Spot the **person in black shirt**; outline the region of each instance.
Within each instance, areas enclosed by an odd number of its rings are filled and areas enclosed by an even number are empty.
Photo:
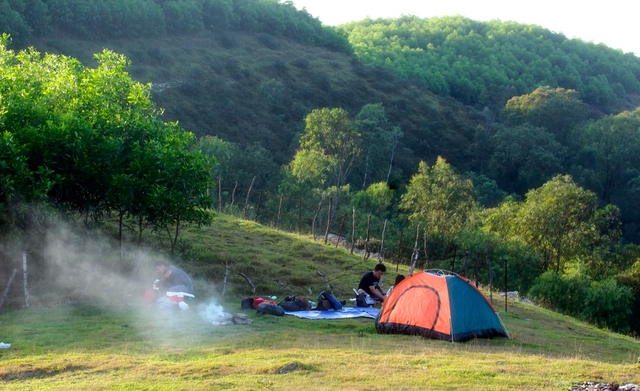
[[[378,263],[375,267],[373,271],[365,273],[360,281],[358,288],[359,293],[363,292],[368,294],[374,301],[384,302],[386,296],[382,289],[379,285],[380,280],[386,272],[386,268],[384,264]]]

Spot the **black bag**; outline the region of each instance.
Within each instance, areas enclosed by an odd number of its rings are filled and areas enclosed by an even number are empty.
[[[279,303],[278,302],[278,306],[282,307],[285,311],[301,311],[306,309],[302,303],[296,300],[288,300],[284,299],[286,300]]]
[[[262,314],[266,314],[278,316],[283,316],[285,313],[284,309],[280,306],[269,303],[260,303],[256,309],[258,313]]]
[[[254,298],[246,298],[242,300],[241,304],[241,308],[244,309],[251,309],[255,308],[253,306]]]
[[[369,307],[369,306],[366,301],[366,293],[361,293],[356,296],[356,307]]]

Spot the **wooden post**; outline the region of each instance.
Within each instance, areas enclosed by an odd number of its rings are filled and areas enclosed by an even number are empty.
[[[324,197],[322,197],[317,209],[314,215],[312,222],[312,236],[314,240],[316,239],[315,234],[315,224],[319,213],[322,207],[324,201]]]
[[[366,232],[364,247],[363,261],[369,258],[370,254],[368,246],[369,242],[370,234],[370,229],[371,213],[369,213],[368,216]]]
[[[218,212],[221,213],[222,213],[222,182],[221,175],[219,175],[218,178]]]
[[[254,176],[251,182],[250,186],[248,190],[244,207],[243,212],[242,218],[245,219],[246,213],[247,207],[248,209],[250,195],[253,187],[256,176]]]
[[[339,234],[336,241],[336,248],[337,248],[340,242],[342,236],[344,232],[345,225],[347,214],[346,212],[343,217],[343,219],[341,223],[340,228]]]
[[[401,257],[402,251],[402,241],[403,231],[401,230],[399,234],[399,238],[398,245],[396,260],[396,273],[398,273],[399,269],[399,265]]]
[[[299,222],[299,234],[302,234],[302,200],[300,197],[299,202],[298,220]]]
[[[224,297],[226,293],[227,288],[227,284],[229,271],[229,265],[228,261],[226,261],[225,268],[225,272],[223,281],[223,285],[222,296]]]
[[[17,274],[17,270],[18,269],[14,268],[12,273],[2,294],[0,297],[0,309],[2,308],[5,298],[8,294],[10,288],[16,274]]]
[[[263,194],[263,192],[259,192],[258,194],[259,194],[258,200],[256,208],[256,212],[255,221],[258,222],[259,222],[258,220],[260,212],[261,203],[261,199]]]
[[[412,261],[410,269],[408,273],[409,276],[411,276],[416,265],[419,255],[419,249],[418,244],[420,229],[420,225],[418,224],[416,233],[416,237],[414,245],[414,250],[412,256]]]
[[[479,256],[480,255],[476,254],[475,261],[474,275],[475,279],[475,283],[476,289],[479,285],[478,280],[478,260]]]
[[[352,209],[352,226],[351,245],[350,254],[353,254],[354,249],[355,245],[356,224],[356,210],[354,206]]]
[[[491,266],[491,265],[488,254],[488,243],[489,242],[485,241],[485,259],[489,269],[489,277],[490,297],[490,302],[493,306],[493,299],[492,295],[493,287],[493,272]]]
[[[327,224],[324,237],[324,244],[326,245],[328,240],[328,236],[330,229],[332,212],[333,202],[333,197],[330,197],[329,205],[328,209]]]
[[[508,290],[507,269],[507,259],[504,259],[504,280],[505,298],[505,312],[507,312],[507,294]]]
[[[379,253],[379,261],[381,264],[384,260],[384,248],[385,236],[387,225],[387,219],[385,219],[383,226],[383,228],[381,242]]]
[[[233,214],[233,209],[235,201],[235,194],[238,186],[238,182],[236,180],[232,193],[230,209]]]
[[[284,194],[281,194],[280,196],[278,212],[277,217],[276,230],[279,231],[280,227],[281,216],[281,212]]]
[[[27,268],[27,253],[23,251],[23,280],[25,299],[25,307],[29,308],[30,302],[30,297],[28,287],[28,280],[27,275],[28,277]]]
[[[427,230],[425,230],[423,234],[424,247],[425,261],[425,270],[430,268],[430,264],[428,252],[428,237]]]

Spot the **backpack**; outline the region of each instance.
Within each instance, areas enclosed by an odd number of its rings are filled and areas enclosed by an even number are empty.
[[[366,300],[367,293],[361,293],[356,296],[356,307],[369,307],[369,305]]]
[[[254,308],[253,303],[254,303],[254,299],[252,298],[246,298],[242,300],[241,304],[241,308],[244,309],[252,309]]]
[[[278,302],[278,306],[282,307],[285,311],[300,311],[305,310],[303,304],[296,300],[286,300],[279,303]]]
[[[326,299],[318,298],[318,301],[315,310],[318,310],[323,311],[332,309],[330,301]]]
[[[277,305],[269,303],[263,302],[258,305],[256,309],[259,314],[266,314],[278,316],[282,316],[285,314],[285,310],[281,307]]]
[[[318,296],[318,305],[320,305],[321,300],[325,300],[329,301],[329,306],[336,311],[342,310],[343,307],[341,302],[334,296],[328,292],[322,291]]]

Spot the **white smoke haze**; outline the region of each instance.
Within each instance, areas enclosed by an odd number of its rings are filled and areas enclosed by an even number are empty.
[[[213,297],[203,300],[198,297],[199,292],[205,292],[202,297],[209,296],[213,288],[210,282],[194,280],[196,299],[186,300],[190,308],[186,310],[179,309],[177,305],[164,309],[156,303],[144,304],[143,299],[144,289],[151,289],[156,276],[155,263],[161,261],[172,264],[168,258],[149,249],[139,249],[131,245],[126,246],[121,257],[118,241],[98,231],[80,232],[63,223],[58,223],[55,229],[49,230],[44,237],[41,265],[43,270],[37,270],[33,263],[29,263],[32,272],[40,276],[39,281],[30,281],[32,294],[32,303],[36,306],[40,304],[48,305],[77,304],[111,308],[117,307],[129,313],[136,311],[129,326],[137,330],[144,339],[159,343],[173,343],[171,336],[183,333],[194,333],[196,337],[213,328],[212,324],[228,315]],[[12,262],[21,272],[21,252],[26,250],[15,250],[18,246],[12,246],[2,243],[3,253],[12,253],[12,260],[16,255],[20,258]],[[188,274],[193,278],[189,270],[185,269]]]
[[[197,308],[199,314],[202,320],[203,320],[207,323],[214,325],[219,325],[225,321],[232,318],[232,314],[225,312],[223,307],[217,304],[216,298],[210,298],[205,302],[199,304]]]

